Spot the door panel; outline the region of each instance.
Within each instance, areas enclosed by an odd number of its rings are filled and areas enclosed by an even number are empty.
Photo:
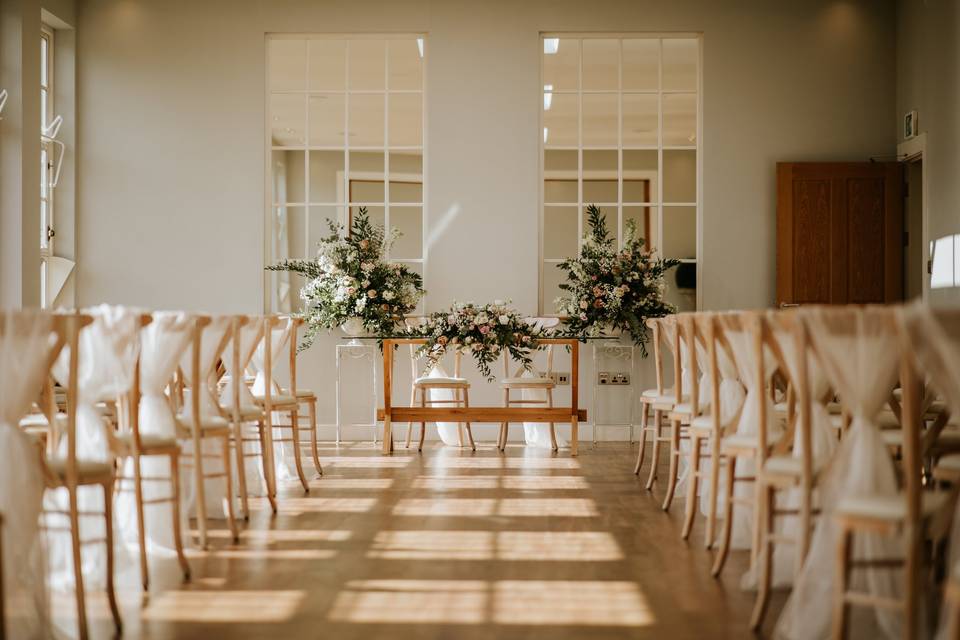
[[[778,163],[777,168],[778,191],[777,244],[777,304],[835,304],[892,302],[902,299],[902,169],[897,163]]]

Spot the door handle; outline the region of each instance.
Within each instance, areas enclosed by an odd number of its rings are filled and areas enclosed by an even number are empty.
[[[801,305],[798,303],[793,303],[781,302],[779,306],[780,309],[783,309],[799,307]]]

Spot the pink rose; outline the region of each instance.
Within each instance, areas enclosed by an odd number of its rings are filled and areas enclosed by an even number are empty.
[[[480,333],[485,335],[489,333],[490,329],[489,325],[481,325],[479,328]]]

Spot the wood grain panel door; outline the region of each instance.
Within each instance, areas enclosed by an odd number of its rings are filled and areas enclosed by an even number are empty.
[[[897,163],[777,163],[777,304],[856,304],[893,302],[903,300],[903,186],[902,167]]]

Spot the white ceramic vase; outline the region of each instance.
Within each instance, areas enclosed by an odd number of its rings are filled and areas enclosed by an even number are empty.
[[[351,344],[360,344],[358,338],[368,335],[363,318],[359,317],[350,317],[340,325],[341,330],[349,337],[352,338]]]

